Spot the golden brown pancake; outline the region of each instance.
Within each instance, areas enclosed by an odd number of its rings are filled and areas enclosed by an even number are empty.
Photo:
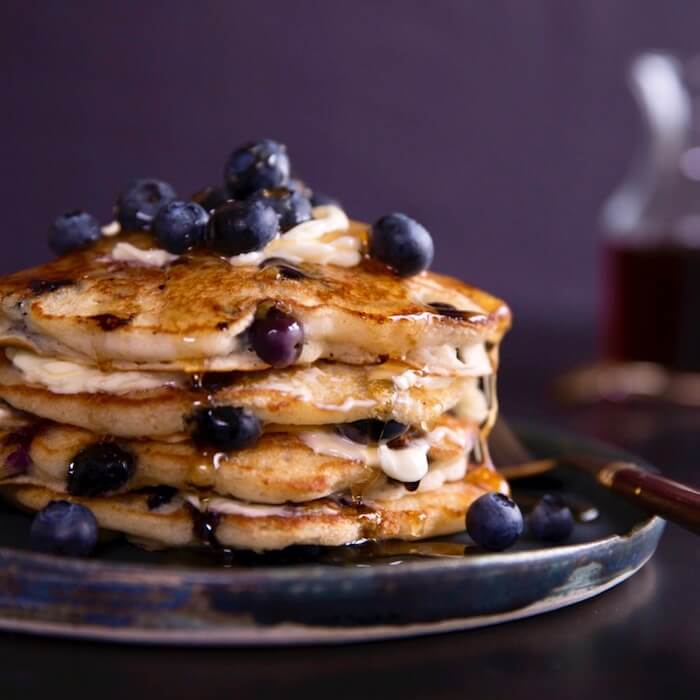
[[[309,501],[344,492],[358,494],[378,485],[383,476],[380,470],[357,460],[314,452],[300,437],[313,429],[308,426],[293,433],[281,427],[262,435],[253,447],[225,454],[197,448],[191,441],[165,442],[150,440],[118,440],[116,444],[134,456],[135,472],[122,491],[128,491],[163,485],[185,490],[195,488],[252,502],[274,504]],[[106,438],[81,429],[50,423],[38,424],[28,421],[16,423],[10,430],[0,431],[0,466],[20,446],[30,457],[30,465],[22,475],[8,480],[43,486],[55,492],[66,492],[69,465],[81,450]],[[444,437],[430,448],[427,458],[438,465],[461,457],[476,438],[477,428],[450,416],[442,416],[437,424],[462,443]]]
[[[282,548],[292,545],[316,545],[337,546],[369,539],[381,540],[394,538],[412,540],[463,531],[466,513],[471,503],[487,491],[500,490],[507,493],[507,484],[494,472],[487,469],[482,473],[474,471],[463,481],[446,484],[438,490],[426,493],[411,494],[397,500],[373,502],[370,506],[342,504],[330,499],[322,499],[295,506],[259,506],[227,501],[234,512],[221,512],[226,507],[226,500],[209,504],[221,510],[200,514],[178,494],[172,501],[155,510],[148,510],[148,494],[132,493],[105,498],[67,498],[90,508],[102,528],[127,534],[141,544],[170,547],[201,546],[213,534],[216,545],[261,551]],[[32,485],[0,486],[0,492],[10,501],[31,510],[39,510],[53,500],[65,500],[65,495]],[[201,499],[194,497],[194,502],[202,503]]]
[[[398,388],[393,378],[402,370],[383,371],[382,366],[359,366],[322,362],[312,366],[225,375],[216,374],[204,379],[204,388],[168,387],[118,395],[99,393],[58,394],[40,386],[27,384],[22,374],[4,358],[0,360],[0,397],[16,408],[52,421],[81,427],[95,433],[129,437],[162,437],[187,432],[191,415],[197,405],[228,405],[245,408],[267,423],[295,425],[316,425],[342,423],[368,418],[393,419],[408,425],[431,425],[445,412],[456,406],[467,392],[474,391],[475,380],[468,377],[432,377],[412,374],[414,384],[404,389]]]
[[[510,311],[502,301],[454,279],[427,272],[408,278],[400,278],[367,257],[356,267],[302,264],[302,279],[287,277],[275,264],[265,268],[232,266],[227,260],[205,252],[190,253],[162,268],[110,260],[110,252],[117,242],[128,242],[143,249],[155,247],[151,236],[134,234],[103,240],[88,249],[64,256],[47,264],[0,279],[0,344],[31,348],[44,355],[124,368],[185,369],[189,371],[259,369],[267,366],[250,348],[245,333],[260,306],[277,305],[293,314],[304,326],[305,341],[299,365],[325,358],[355,364],[375,363],[387,358],[425,363],[424,352],[446,347],[456,351],[482,342],[497,343],[510,323]],[[352,223],[353,230],[364,229],[364,224]]]

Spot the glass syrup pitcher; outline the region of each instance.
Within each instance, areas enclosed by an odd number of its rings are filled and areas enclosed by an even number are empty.
[[[700,56],[684,63],[665,53],[644,53],[631,62],[628,78],[631,89],[641,112],[646,132],[646,141],[628,176],[604,205],[602,219],[604,234],[604,270],[603,329],[605,358],[613,363],[650,363],[674,373],[700,372]]]

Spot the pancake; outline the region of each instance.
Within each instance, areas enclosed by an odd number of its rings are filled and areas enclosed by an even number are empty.
[[[91,510],[102,528],[123,533],[142,545],[164,547],[184,547],[208,544],[260,551],[284,548],[291,545],[313,545],[336,546],[371,539],[376,540],[393,539],[413,540],[463,531],[466,513],[471,503],[486,492],[494,490],[508,491],[505,482],[489,469],[482,473],[476,470],[463,481],[447,484],[435,491],[408,495],[396,500],[371,502],[365,505],[343,504],[328,498],[294,506],[258,506],[228,499],[212,499],[208,505],[209,511],[202,513],[184,499],[188,497],[202,508],[202,500],[196,495],[178,494],[169,502],[154,510],[148,509],[149,494],[131,493],[105,498],[68,498],[45,488],[31,485],[1,486],[0,493],[13,503],[33,511],[41,509],[53,500],[68,500],[83,504]]]
[[[423,367],[442,353],[453,358],[466,348],[483,343],[497,344],[510,323],[510,310],[501,300],[451,278],[427,272],[408,278],[399,278],[382,265],[366,257],[355,267],[303,263],[292,276],[285,272],[290,266],[234,266],[226,259],[204,252],[191,252],[160,268],[116,260],[109,256],[118,241],[143,249],[153,248],[153,238],[138,233],[103,240],[85,250],[68,254],[48,263],[0,279],[0,344],[29,348],[45,356],[69,359],[123,369],[184,369],[191,372],[263,369],[268,366],[251,350],[246,334],[259,306],[279,305],[303,324],[305,339],[298,365],[328,359],[353,364],[374,364],[391,357]],[[352,222],[350,233],[366,236],[366,226]]]
[[[178,201],[167,182],[137,179],[118,196],[114,223],[103,226],[87,212],[75,210],[58,217],[50,228],[49,244],[60,256],[52,262],[0,278],[0,495],[23,508],[40,511],[54,500],[69,500],[90,509],[101,526],[148,547],[226,547],[261,551],[297,545],[332,546],[387,539],[413,540],[462,531],[470,504],[487,492],[509,493],[507,484],[491,464],[486,441],[497,415],[496,384],[500,342],[511,323],[510,311],[503,301],[456,279],[429,272],[435,249],[430,233],[418,222],[396,211],[381,217],[371,226],[350,220],[338,204],[313,206],[311,192],[289,181],[289,162],[283,145],[268,139],[237,148],[226,165],[226,191],[195,194],[192,202]],[[85,509],[60,506],[39,514],[32,526],[32,545],[50,552],[87,555],[95,543],[95,521]]]
[[[270,504],[308,501],[343,492],[378,494],[382,488],[385,494],[395,498],[408,492],[399,484],[389,485],[378,465],[368,463],[359,452],[362,448],[345,440],[330,429],[308,428],[294,432],[282,431],[278,428],[263,435],[253,447],[225,454],[200,450],[191,441],[161,442],[150,440],[121,440],[116,443],[134,457],[134,473],[122,491],[166,485],[181,490],[197,488],[247,501]],[[66,492],[69,465],[81,450],[106,438],[81,429],[50,423],[39,424],[28,421],[14,423],[10,429],[0,433],[0,466],[19,449],[28,455],[29,463],[19,476],[13,476],[8,480],[44,486],[56,492]],[[479,433],[477,427],[449,416],[442,416],[435,431],[427,436],[430,447],[427,453],[431,475],[422,481],[419,490],[435,490],[455,468],[460,479],[459,462],[466,469],[467,455]],[[320,435],[335,436],[341,449],[315,451],[313,438]]]
[[[392,419],[411,426],[430,426],[444,413],[471,397],[476,421],[485,419],[485,399],[476,388],[476,380],[469,377],[431,377],[395,365],[359,366],[321,362],[312,367],[294,367],[283,370],[212,375],[201,378],[199,388],[169,385],[144,391],[130,391],[124,394],[94,393],[55,393],[62,388],[52,384],[53,391],[39,385],[26,383],[26,376],[5,359],[0,359],[0,397],[17,409],[56,422],[81,427],[95,433],[127,437],[161,437],[188,432],[190,417],[195,407],[202,404],[229,405],[248,409],[264,422],[291,425],[318,425],[344,423],[367,418]]]

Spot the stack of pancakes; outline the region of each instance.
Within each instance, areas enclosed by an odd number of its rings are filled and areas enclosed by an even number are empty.
[[[3,495],[26,509],[38,510],[55,500],[70,500],[89,507],[101,527],[123,533],[144,546],[216,545],[265,551],[295,544],[340,545],[371,539],[418,539],[462,530],[469,504],[488,491],[507,492],[507,485],[490,464],[485,439],[496,417],[495,381],[499,343],[511,320],[504,302],[452,279],[427,272],[403,279],[367,256],[354,268],[270,260],[261,265],[236,266],[213,254],[196,250],[159,266],[115,259],[110,252],[119,241],[144,250],[155,246],[147,234],[122,234],[44,265],[0,279],[0,397],[3,401],[0,483]],[[251,350],[248,331],[257,314],[274,306],[297,319],[304,329],[304,348],[293,366],[272,369]],[[207,406],[233,406],[259,419],[263,432],[254,444],[224,452],[193,438],[194,415]],[[77,457],[92,445],[115,445],[129,457],[128,478],[116,481],[98,472],[77,486],[71,480]],[[356,235],[366,236],[366,226],[352,222]]]

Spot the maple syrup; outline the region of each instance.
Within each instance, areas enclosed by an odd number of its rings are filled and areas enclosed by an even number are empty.
[[[604,337],[606,358],[618,362],[652,362],[678,372],[696,372],[700,370],[700,250],[678,246],[638,247],[610,244],[605,251],[606,288]]]

